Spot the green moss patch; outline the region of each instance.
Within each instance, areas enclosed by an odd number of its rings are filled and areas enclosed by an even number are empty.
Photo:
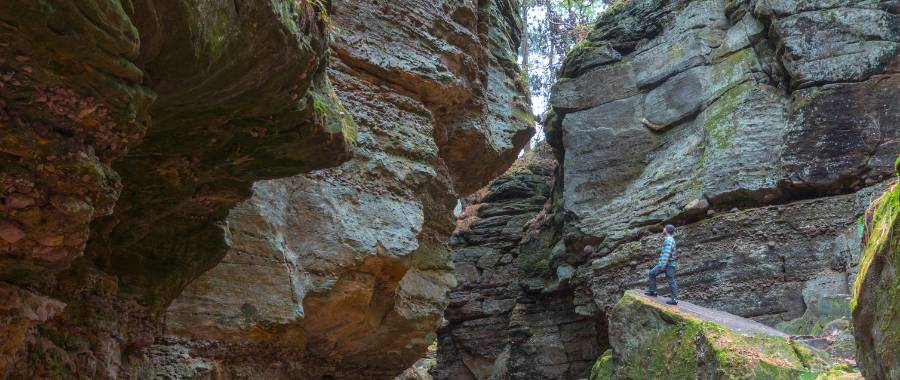
[[[678,308],[660,304],[629,290],[612,310],[610,316],[610,340],[615,352],[607,352],[596,361],[591,371],[591,380],[606,379],[636,379],[640,378],[679,379],[713,378],[724,379],[824,379],[827,372],[836,370],[825,353],[799,343],[793,343],[786,336],[739,332]]]
[[[898,157],[895,162],[894,166],[895,168],[895,173],[898,175],[900,175],[900,157]]]
[[[597,359],[592,367],[590,376],[590,380],[604,380],[609,379],[612,375],[612,355],[613,355],[611,350],[607,350],[601,357]]]
[[[753,82],[745,82],[728,90],[719,98],[715,102],[711,104],[705,112],[704,128],[707,135],[707,147],[717,149],[726,149],[730,146],[732,141],[740,126],[735,118],[734,113],[749,93],[753,90],[754,86]]]
[[[900,266],[900,223],[896,223],[900,217],[900,187],[896,183],[868,209],[865,215],[866,228],[864,249],[861,255],[858,274],[854,286],[851,304],[855,338],[858,351],[858,361],[870,377],[891,378],[898,373],[896,369],[900,364],[900,354],[895,347],[900,347],[900,277],[896,274]]]

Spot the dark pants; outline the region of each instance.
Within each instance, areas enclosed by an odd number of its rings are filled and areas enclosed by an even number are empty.
[[[677,299],[677,292],[678,288],[675,279],[675,268],[670,265],[665,267],[664,271],[667,282],[671,291],[671,299]],[[663,270],[660,266],[656,266],[649,271],[648,287],[650,292],[655,293],[657,288],[656,278]]]

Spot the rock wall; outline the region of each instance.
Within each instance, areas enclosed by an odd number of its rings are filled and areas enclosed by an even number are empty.
[[[472,192],[506,169],[533,132],[525,86],[515,64],[520,25],[512,0],[380,3],[335,1],[185,2],[179,0],[91,1],[7,1],[0,7],[0,193],[0,287],[3,300],[1,378],[297,378],[391,378],[411,365],[432,341],[453,278],[444,240],[452,230],[451,209],[457,193]]]
[[[599,18],[586,40],[569,53],[551,95],[545,133],[561,166],[541,227],[513,247],[530,266],[511,281],[534,293],[571,294],[570,310],[579,317],[604,326],[610,310],[626,289],[645,286],[646,273],[656,260],[662,224],[678,225],[679,286],[683,298],[773,326],[796,329],[794,333],[818,335],[826,324],[839,319],[847,329],[850,285],[855,280],[862,236],[862,213],[893,177],[893,163],[900,146],[900,83],[898,51],[900,20],[895,1],[685,0],[634,0],[617,2]],[[440,361],[437,368],[463,368],[465,360],[456,358]],[[508,378],[558,378],[535,370]],[[462,299],[482,293],[460,287],[450,297]],[[830,341],[834,352],[854,351],[843,341]],[[591,338],[608,345],[605,327]],[[538,363],[543,357],[532,353],[523,363]],[[481,299],[486,304],[509,297],[505,295]],[[827,305],[836,305],[837,312],[827,312]]]
[[[166,311],[166,335],[191,348],[191,352],[220,361],[220,370],[237,374],[259,368],[260,351],[276,357],[271,362],[283,363],[284,369],[273,369],[273,377],[392,378],[423,356],[441,322],[449,288],[455,285],[446,239],[452,231],[452,210],[458,195],[477,189],[510,165],[533,132],[526,87],[515,64],[520,26],[514,2],[496,1],[474,4],[456,1],[383,4],[334,0],[332,10],[335,37],[328,74],[337,96],[358,125],[358,142],[353,159],[337,167],[290,178],[256,183],[253,198],[233,209],[226,221],[230,249],[221,263],[190,284]],[[223,343],[240,354],[208,348]]]
[[[561,289],[542,290],[543,283],[535,287],[528,279],[542,263],[534,260],[533,247],[519,245],[523,240],[538,241],[538,226],[547,221],[553,176],[556,164],[548,145],[542,144],[516,161],[511,171],[493,181],[489,187],[468,199],[451,242],[457,286],[451,294],[450,303],[445,313],[446,325],[439,330],[438,366],[432,373],[436,379],[536,378],[571,379],[586,377],[594,360],[601,352],[597,331],[604,329],[593,320],[574,313],[572,292]]]
[[[900,276],[897,272],[900,261],[900,251],[897,219],[900,212],[900,187],[895,185],[874,203],[866,215],[866,241],[860,264],[859,275],[855,283],[853,301],[852,299],[854,333],[858,350],[858,359],[862,371],[867,379],[892,379],[900,377],[900,355],[893,349],[900,341],[900,301]]]
[[[129,2],[48,0],[44,1],[8,1],[0,5],[0,72],[0,142],[0,183],[2,238],[0,245],[0,279],[5,299],[0,377],[29,378],[115,378],[118,374],[123,351],[152,342],[155,323],[149,311],[167,303],[185,284],[224,255],[221,229],[216,227],[232,205],[248,197],[252,182],[334,165],[349,159],[349,130],[339,121],[313,109],[314,94],[328,91],[324,78],[325,41],[324,22],[313,5],[274,1],[241,6],[217,4],[190,5],[176,1],[141,1]],[[335,99],[325,99],[324,107],[339,107]]]

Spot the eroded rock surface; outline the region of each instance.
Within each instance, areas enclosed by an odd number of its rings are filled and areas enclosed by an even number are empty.
[[[872,197],[891,176],[893,159],[900,143],[898,128],[897,17],[891,1],[863,1],[837,5],[826,2],[758,1],[707,1],[632,1],[602,16],[583,47],[566,61],[566,71],[572,75],[554,86],[550,138],[563,161],[561,194],[567,218],[564,239],[570,258],[591,244],[593,252],[574,274],[579,312],[592,315],[610,307],[626,287],[639,285],[656,254],[658,238],[650,233],[663,221],[683,225],[678,232],[681,285],[687,298],[774,325],[800,317],[805,311],[802,294],[806,282],[824,276],[843,276],[845,284],[852,279],[859,250],[856,220]],[[594,63],[583,57],[610,49],[616,52]],[[847,295],[846,286],[834,293]]]
[[[166,311],[166,335],[183,340],[197,355],[229,361],[221,366],[223,371],[254,367],[267,360],[284,366],[283,376],[354,378],[392,378],[411,366],[433,341],[448,299],[447,292],[456,282],[446,240],[452,231],[452,211],[458,195],[473,191],[507,168],[533,132],[525,85],[515,64],[520,25],[515,2],[497,0],[475,4],[457,1],[388,3],[333,1],[333,27],[343,32],[336,34],[328,73],[336,95],[358,126],[358,140],[353,159],[337,167],[289,178],[256,183],[253,197],[232,210],[227,219],[229,250],[222,262],[190,284]],[[209,348],[217,345],[232,345],[238,355]],[[272,358],[260,359],[260,352],[272,353]]]
[[[600,351],[595,320],[575,314],[571,291],[542,292],[528,287],[529,275],[540,262],[534,262],[528,248],[519,247],[519,243],[527,237],[529,225],[539,223],[548,217],[544,204],[549,200],[553,171],[556,166],[548,145],[542,144],[519,160],[508,173],[500,177],[484,190],[468,200],[451,242],[456,279],[459,284],[451,293],[450,304],[445,313],[446,324],[439,332],[438,367],[432,371],[436,379],[487,379],[516,378],[566,379],[586,377],[593,361]]]
[[[626,289],[642,286],[658,254],[661,225],[672,222],[677,228],[681,297],[772,326],[779,325],[812,341],[824,339],[828,350],[852,363],[848,318],[850,285],[855,281],[859,263],[864,210],[892,181],[894,160],[900,147],[900,75],[898,7],[894,1],[686,0],[634,0],[618,2],[599,18],[587,39],[569,54],[551,94],[545,134],[560,165],[545,216],[531,227],[528,237],[510,247],[526,265],[508,281],[532,292],[572,294],[544,304],[572,302],[564,308],[597,325],[605,325],[611,310]],[[460,286],[450,297],[488,304],[510,298]],[[475,263],[493,242],[485,241],[466,248]],[[451,358],[449,362],[439,360],[438,368],[465,368],[465,359]],[[536,369],[508,378],[550,378]],[[607,329],[599,329],[595,338],[601,347],[608,344]],[[541,354],[523,355],[537,364]]]
[[[515,62],[521,30],[517,3],[509,0],[382,3],[339,1],[188,2],[167,0],[123,2],[11,1],[0,5],[0,84],[0,163],[0,275],[11,306],[4,316],[3,375],[43,378],[321,378],[392,378],[411,366],[433,341],[454,279],[445,239],[452,231],[452,210],[458,194],[471,193],[507,169],[534,131],[526,88]]]
[[[900,355],[895,348],[900,342],[900,276],[897,271],[900,266],[900,240],[898,232],[898,214],[900,214],[900,186],[895,185],[873,203],[872,207],[866,215],[866,241],[854,290],[854,297],[852,301],[854,333],[858,350],[858,359],[863,373],[867,379],[892,379],[900,377]]]
[[[0,196],[0,278],[4,294],[2,378],[146,378],[155,373],[146,366],[185,357],[176,349],[162,348],[155,353],[141,353],[162,334],[160,312],[192,279],[218,262],[226,252],[222,223],[231,206],[250,197],[250,186],[258,180],[281,177],[339,164],[349,158],[354,131],[326,80],[326,9],[310,3],[277,0],[247,3],[156,1],[6,1],[0,7]]]

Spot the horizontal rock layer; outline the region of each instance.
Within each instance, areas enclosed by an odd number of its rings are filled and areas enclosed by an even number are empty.
[[[571,291],[544,292],[529,290],[523,279],[542,263],[540,257],[535,257],[532,249],[517,245],[526,235],[526,226],[546,220],[548,210],[544,206],[550,195],[550,184],[555,163],[546,144],[542,144],[534,151],[526,153],[507,174],[498,178],[485,190],[468,200],[451,242],[456,279],[459,284],[451,293],[450,304],[445,313],[447,324],[439,330],[438,366],[432,372],[436,379],[539,378],[550,379],[586,377],[595,357],[600,354],[597,330],[601,328],[591,319],[575,314]]]
[[[183,340],[195,354],[230,362],[219,366],[222,371],[260,366],[257,352],[281,353],[266,361],[287,363],[283,377],[294,371],[308,377],[391,378],[412,365],[432,342],[448,300],[446,293],[455,283],[445,241],[452,231],[452,211],[457,195],[479,187],[508,166],[533,132],[525,87],[515,66],[520,24],[514,3],[505,1],[485,2],[480,6],[458,1],[385,4],[333,1],[333,27],[346,32],[336,34],[328,74],[336,95],[358,127],[358,140],[353,159],[337,167],[289,178],[256,183],[253,198],[233,209],[227,219],[228,253],[218,265],[195,280],[166,310],[167,336]],[[205,348],[221,343],[240,347],[238,355]]]
[[[372,3],[269,0],[255,3],[165,0],[123,2],[47,0],[4,3],[0,11],[0,139],[0,277],[11,304],[2,332],[13,344],[4,346],[0,376],[51,378],[191,378],[195,377],[240,378],[348,376],[388,378],[400,373],[425,352],[439,324],[453,270],[443,240],[452,231],[451,210],[456,193],[472,192],[506,169],[533,132],[526,90],[515,62],[521,24],[513,1]]]
[[[571,305],[562,306],[596,325],[605,325],[609,312],[626,289],[642,286],[658,254],[662,224],[677,225],[678,276],[683,298],[757,321],[814,336],[831,330],[826,348],[838,357],[852,357],[847,316],[850,285],[856,280],[865,207],[889,184],[900,143],[898,124],[900,16],[894,1],[690,0],[633,0],[618,3],[600,16],[586,40],[569,53],[551,94],[545,132],[560,165],[545,216],[528,228],[527,237],[508,246],[531,264],[506,280],[534,293],[571,293]],[[510,298],[460,286],[450,299],[477,299],[484,305]],[[475,263],[490,242],[476,242],[466,249]],[[451,357],[437,368],[463,368],[466,360]],[[594,337],[600,348],[610,343],[605,328]],[[514,378],[547,378],[538,368]],[[537,363],[543,357],[533,352],[523,362]],[[488,272],[503,265],[479,268]]]

